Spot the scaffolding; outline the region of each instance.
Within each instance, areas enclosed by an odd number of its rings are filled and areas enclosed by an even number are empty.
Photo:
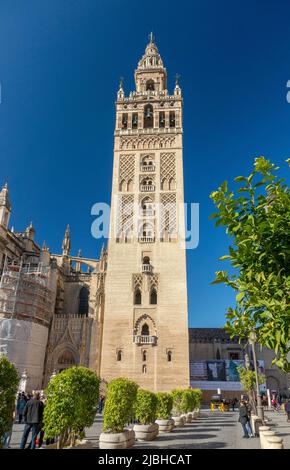
[[[6,258],[0,282],[0,314],[5,317],[38,322],[46,326],[49,324],[53,311],[54,302],[53,291],[50,287],[50,270],[49,266],[44,266],[43,263],[24,263],[22,259],[18,259],[10,260]]]

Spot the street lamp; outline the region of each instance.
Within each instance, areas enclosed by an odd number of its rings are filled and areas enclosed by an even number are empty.
[[[261,402],[261,398],[259,385],[258,374],[256,357],[255,344],[257,341],[257,336],[255,331],[252,331],[249,336],[249,344],[251,344],[252,348],[254,364],[255,375],[256,379],[256,383],[257,403],[257,413],[260,419],[264,422],[264,412],[263,407]]]

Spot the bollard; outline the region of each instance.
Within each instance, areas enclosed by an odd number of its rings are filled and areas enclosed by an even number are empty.
[[[255,436],[259,436],[259,427],[262,427],[263,425],[261,418],[260,418],[256,415],[251,415],[251,425],[253,432]]]
[[[268,444],[266,448],[269,449],[284,449],[283,443],[283,439],[277,436],[269,436],[267,439],[267,444]]]
[[[264,448],[264,444],[265,440],[264,436],[264,432],[269,431],[270,431],[270,427],[268,426],[260,426],[259,428],[259,432],[261,448],[262,449]]]

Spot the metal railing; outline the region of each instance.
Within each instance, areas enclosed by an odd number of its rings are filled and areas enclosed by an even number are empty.
[[[139,237],[139,242],[144,243],[154,243],[155,239],[154,237],[149,237],[150,236],[146,237]]]
[[[134,335],[134,337],[133,339],[135,344],[147,344],[156,345],[157,343],[157,338],[156,336],[142,335]]]
[[[151,172],[155,171],[155,165],[152,164],[152,165],[141,164],[140,169],[141,172]]]
[[[143,264],[142,267],[142,272],[147,273],[152,273],[153,271],[153,266],[150,264]]]

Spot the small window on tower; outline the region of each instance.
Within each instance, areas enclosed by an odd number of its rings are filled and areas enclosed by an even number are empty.
[[[173,352],[169,351],[167,353],[167,360],[168,362],[172,362],[172,353]]]
[[[134,304],[137,305],[141,305],[141,301],[142,299],[141,294],[141,290],[138,288],[137,288],[134,294]]]
[[[165,111],[164,113],[163,111],[159,113],[159,126],[160,128],[164,128],[165,126]]]
[[[127,129],[128,123],[128,114],[126,113],[125,112],[122,116],[122,129]]]
[[[144,128],[152,128],[153,126],[153,106],[150,104],[149,104],[144,107]]]
[[[118,350],[117,353],[117,360],[118,362],[122,361],[122,350]]]
[[[175,127],[175,112],[173,111],[170,112],[169,121],[170,127]]]
[[[137,113],[133,113],[132,118],[132,128],[137,128],[138,126],[138,115]]]
[[[142,369],[142,373],[145,374],[147,373],[147,368],[146,364],[143,364]]]
[[[156,90],[155,89],[154,81],[151,79],[147,81],[146,84],[146,91],[150,90],[152,91]]]
[[[143,350],[142,357],[143,362],[146,362],[147,360],[147,351],[145,350],[144,352]]]

